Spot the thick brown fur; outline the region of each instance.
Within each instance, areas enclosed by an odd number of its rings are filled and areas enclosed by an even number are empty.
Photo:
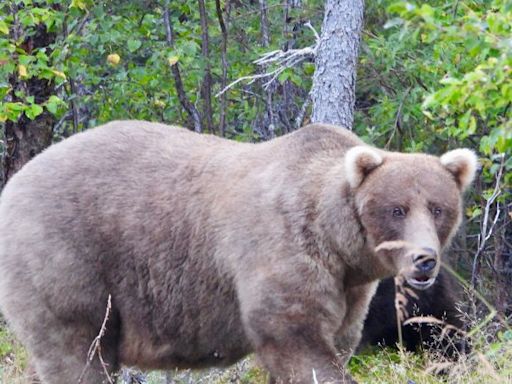
[[[12,328],[26,346],[43,383],[66,384],[76,382],[85,365],[87,351],[103,321],[108,295],[112,297],[112,308],[100,349],[109,372],[115,372],[122,363],[148,369],[230,365],[253,350],[275,380],[311,384],[314,370],[318,382],[352,382],[343,365],[360,340],[361,328],[378,279],[401,274],[417,282],[434,278],[439,268],[438,255],[460,223],[461,194],[474,175],[474,155],[447,156],[443,165],[437,156],[386,152],[367,146],[347,130],[325,125],[311,125],[286,136],[262,144],[242,144],[155,123],[117,121],[74,136],[54,146],[28,163],[6,186],[0,200],[0,307]],[[83,384],[107,382],[101,364],[96,358],[83,376]],[[439,218],[431,213],[436,206],[443,210]],[[394,217],[397,205],[406,215]]]

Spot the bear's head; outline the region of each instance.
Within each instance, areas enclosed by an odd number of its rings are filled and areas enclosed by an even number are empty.
[[[388,265],[390,271],[397,271],[405,277],[410,285],[419,289],[426,289],[432,285],[440,267],[440,253],[449,243],[461,222],[462,202],[462,194],[473,181],[477,167],[477,156],[469,149],[458,149],[448,152],[439,158],[423,154],[407,154],[382,151],[368,146],[355,146],[348,151],[345,158],[345,167],[346,179],[352,191],[356,209],[369,246],[383,265]]]

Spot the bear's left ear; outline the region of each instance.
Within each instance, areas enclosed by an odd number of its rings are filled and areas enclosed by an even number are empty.
[[[440,157],[440,162],[454,177],[461,191],[464,191],[473,181],[475,177],[478,165],[478,159],[475,153],[471,150],[463,148],[453,150],[446,153]]]
[[[350,149],[345,156],[345,170],[347,181],[352,188],[357,188],[362,182],[368,173],[383,163],[383,157],[374,149],[368,146],[357,146]]]

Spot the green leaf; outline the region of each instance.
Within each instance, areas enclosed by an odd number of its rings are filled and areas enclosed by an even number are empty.
[[[132,52],[136,51],[142,44],[140,40],[130,39],[127,44],[128,48],[129,51]]]
[[[28,109],[25,110],[25,113],[28,118],[32,120],[33,120],[43,112],[43,108],[40,105],[36,104],[31,104]]]

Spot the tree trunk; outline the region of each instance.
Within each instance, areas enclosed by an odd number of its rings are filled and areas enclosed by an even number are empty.
[[[201,89],[201,91],[204,103],[204,107],[203,114],[206,121],[206,127],[209,133],[214,133],[212,105],[211,100],[211,94],[212,80],[210,60],[209,49],[209,44],[208,21],[207,12],[204,0],[198,0],[202,38],[201,41],[201,47],[203,58],[205,62],[205,66],[203,82]]]
[[[227,72],[228,68],[227,55],[227,49],[228,33],[225,21],[223,15],[221,7],[220,0],[215,0],[216,6],[216,11],[222,36],[221,45],[222,78],[221,81],[221,89],[224,89],[227,85]],[[223,93],[220,97],[220,107],[219,126],[220,134],[223,138],[225,136],[226,122],[226,93]],[[226,4],[227,9],[229,4]]]
[[[266,139],[271,139],[275,137],[275,125],[273,95],[275,88],[272,84],[266,90],[264,90],[265,94],[266,118],[262,120],[264,126],[261,132],[265,132]],[[268,6],[266,0],[259,0],[260,10],[261,41],[262,47],[268,48],[270,44],[268,17]],[[266,67],[262,67],[261,70],[262,73],[266,71]],[[262,79],[261,83],[262,85],[266,82]]]
[[[320,42],[315,62],[316,67],[313,79],[313,84],[311,94],[313,105],[312,121],[335,124],[351,130],[353,122],[353,113],[355,102],[356,67],[358,59],[358,53],[363,20],[364,0],[326,0],[325,12]]]
[[[3,135],[5,142],[5,150],[2,157],[2,177],[0,184],[3,187],[10,177],[32,158],[51,144],[55,117],[46,110],[32,121],[23,114],[16,122],[10,121],[5,122]],[[25,80],[21,78],[16,73],[10,76],[9,81],[12,91],[12,101],[24,101],[16,96],[16,92],[34,97],[35,104],[43,104],[55,91],[54,84],[48,80],[35,77]],[[45,25],[42,23],[34,27],[34,31],[27,36],[21,45],[29,55],[35,49],[49,46],[55,42],[56,35],[48,32]],[[14,20],[11,30],[13,40],[18,41],[25,35],[17,18],[18,6],[13,4],[11,10]]]

